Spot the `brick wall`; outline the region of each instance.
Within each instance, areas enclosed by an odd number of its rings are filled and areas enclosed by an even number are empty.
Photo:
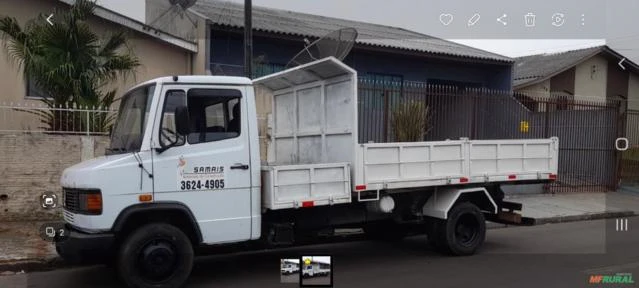
[[[60,208],[62,196],[59,181],[62,172],[66,167],[97,156],[103,155],[108,143],[108,138],[104,136],[78,136],[35,134],[0,134],[0,221],[41,220],[58,220],[61,216],[61,209],[45,210],[39,206],[39,197],[43,192],[50,191],[55,192],[59,197]]]

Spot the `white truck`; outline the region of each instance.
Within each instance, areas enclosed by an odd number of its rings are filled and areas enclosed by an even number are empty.
[[[304,265],[304,268],[302,272],[302,277],[309,277],[326,276],[330,274],[330,268],[325,268],[319,263],[313,263],[309,265]]]
[[[400,239],[410,233],[427,233],[429,241],[439,250],[455,255],[474,254],[485,239],[485,220],[508,223],[527,223],[515,210],[521,210],[520,204],[503,201],[502,184],[543,183],[557,179],[558,139],[494,140],[459,140],[405,143],[358,143],[357,72],[334,58],[326,58],[254,80],[241,77],[209,76],[176,76],[159,78],[137,85],[123,96],[106,156],[83,162],[66,169],[61,178],[64,197],[64,217],[69,236],[56,242],[58,253],[70,262],[100,259],[114,264],[125,283],[132,287],[177,287],[186,282],[195,256],[202,246],[239,243],[260,247],[278,247],[296,245],[338,228],[361,228],[373,238]]]
[[[299,272],[299,265],[294,263],[283,263],[281,267],[281,274],[285,275],[289,275],[294,273]]]

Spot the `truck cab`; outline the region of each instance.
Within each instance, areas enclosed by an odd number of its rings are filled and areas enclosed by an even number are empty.
[[[260,238],[260,165],[254,93],[251,80],[240,77],[206,76],[174,76],[160,78],[143,83],[133,88],[122,97],[119,112],[111,134],[111,143],[104,156],[67,168],[61,176],[64,198],[64,219],[71,234],[70,238],[58,243],[58,250],[62,255],[85,256],[96,247],[110,247],[122,242],[143,221],[166,221],[184,229],[191,244],[222,243],[243,241]],[[160,248],[147,247],[149,253],[165,251]]]

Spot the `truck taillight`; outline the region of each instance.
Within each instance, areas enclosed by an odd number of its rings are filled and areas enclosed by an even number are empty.
[[[549,175],[549,179],[551,180],[555,180],[557,179],[557,175],[552,173],[550,174]]]
[[[366,190],[366,185],[356,185],[355,188],[355,190],[359,191]]]

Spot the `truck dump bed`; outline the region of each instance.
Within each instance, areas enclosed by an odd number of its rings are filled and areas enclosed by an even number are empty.
[[[519,181],[546,181],[556,176],[558,157],[558,139],[494,140],[467,140],[403,143],[377,143],[357,144],[357,72],[336,59],[329,57],[254,80],[258,119],[262,168],[262,207],[268,209],[282,209],[352,202],[352,191],[394,189],[475,183]]]
[[[356,190],[377,190],[462,184],[517,181],[534,182],[552,180],[556,177],[558,164],[558,138],[544,139],[498,140],[467,140],[401,143],[380,143],[360,144],[357,154],[357,161],[353,168],[355,174],[354,183]]]

